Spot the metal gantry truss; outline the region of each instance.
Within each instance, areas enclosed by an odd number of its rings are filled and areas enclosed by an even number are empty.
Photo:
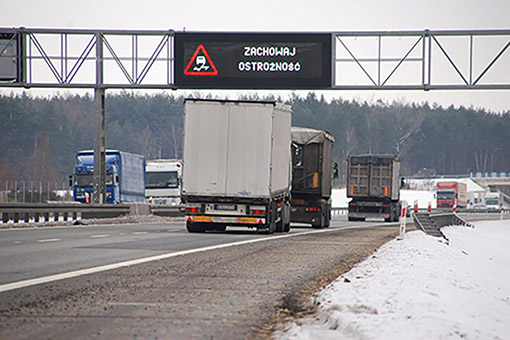
[[[0,28],[0,87],[43,88],[83,88],[94,89],[95,115],[94,152],[94,202],[103,204],[105,197],[105,155],[106,151],[105,120],[105,89],[177,89],[174,82],[175,68],[174,31],[48,29]],[[510,89],[510,30],[482,30],[440,31],[411,31],[347,32],[332,33],[332,83],[330,89],[349,90],[475,90],[482,89],[503,90]]]
[[[331,89],[358,90],[456,90],[489,89],[498,90],[510,88],[510,30],[467,30],[445,31],[424,30],[420,31],[401,31],[343,32],[333,33],[332,78]],[[0,38],[11,35],[12,39],[20,42],[17,58],[5,54],[0,43],[0,61],[13,58],[22,68],[17,80],[0,82],[1,87],[49,88],[174,89],[174,31],[103,30],[0,28]]]
[[[173,88],[173,62],[174,58],[173,41],[174,31],[164,31],[91,30],[49,29],[21,29],[0,29],[0,34],[7,35],[11,34],[13,39],[21,40],[17,61],[23,65],[23,72],[17,81],[0,83],[0,87],[51,88],[98,88],[123,89],[127,88],[146,89],[158,89]]]
[[[350,90],[459,90],[490,89],[495,90],[510,89],[510,30],[481,30],[439,31],[425,30],[421,31],[340,32],[334,34],[334,71],[332,88]]]

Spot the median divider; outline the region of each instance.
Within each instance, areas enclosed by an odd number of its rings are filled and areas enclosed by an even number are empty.
[[[116,218],[130,215],[133,216],[140,216],[151,215],[170,217],[180,217],[184,216],[184,212],[181,206],[157,205],[150,205],[146,203],[103,204],[59,203],[0,203],[0,224],[15,223],[33,223],[46,222],[69,221],[87,219]]]

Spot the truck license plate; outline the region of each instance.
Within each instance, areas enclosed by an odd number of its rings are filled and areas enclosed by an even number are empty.
[[[215,206],[215,210],[224,210],[233,211],[237,210],[237,206],[236,205],[224,204],[216,204]]]

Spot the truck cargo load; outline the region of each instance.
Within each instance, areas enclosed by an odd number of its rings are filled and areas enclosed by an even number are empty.
[[[398,221],[400,214],[400,158],[396,155],[359,155],[348,157],[347,182],[347,197],[352,198],[349,204],[349,213],[348,218],[350,221],[361,220],[368,218],[384,218],[386,222]]]
[[[292,151],[292,185],[291,194],[292,198],[291,205],[291,221],[294,222],[310,224],[315,228],[329,227],[331,216],[331,206],[330,202],[332,186],[332,151],[334,142],[334,138],[328,132],[307,128],[291,127]]]
[[[290,107],[272,102],[261,102],[217,100],[186,99],[184,105],[183,179],[181,197],[185,205],[187,228],[189,232],[202,232],[208,230],[224,230],[228,226],[246,226],[269,232],[289,230],[290,226],[290,178],[291,174],[290,153],[290,133],[291,111]]]

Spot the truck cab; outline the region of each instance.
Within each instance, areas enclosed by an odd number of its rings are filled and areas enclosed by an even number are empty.
[[[503,205],[502,193],[498,192],[489,192],[485,194],[485,208],[488,209],[501,209]]]
[[[467,196],[467,187],[465,183],[457,182],[438,182],[437,185],[436,198],[437,196],[437,208],[440,209],[466,208],[468,203]]]
[[[182,161],[173,159],[159,159],[157,160],[150,160],[146,162],[145,179],[145,201],[150,204],[177,205],[181,204],[180,194],[181,188],[182,166]]]

